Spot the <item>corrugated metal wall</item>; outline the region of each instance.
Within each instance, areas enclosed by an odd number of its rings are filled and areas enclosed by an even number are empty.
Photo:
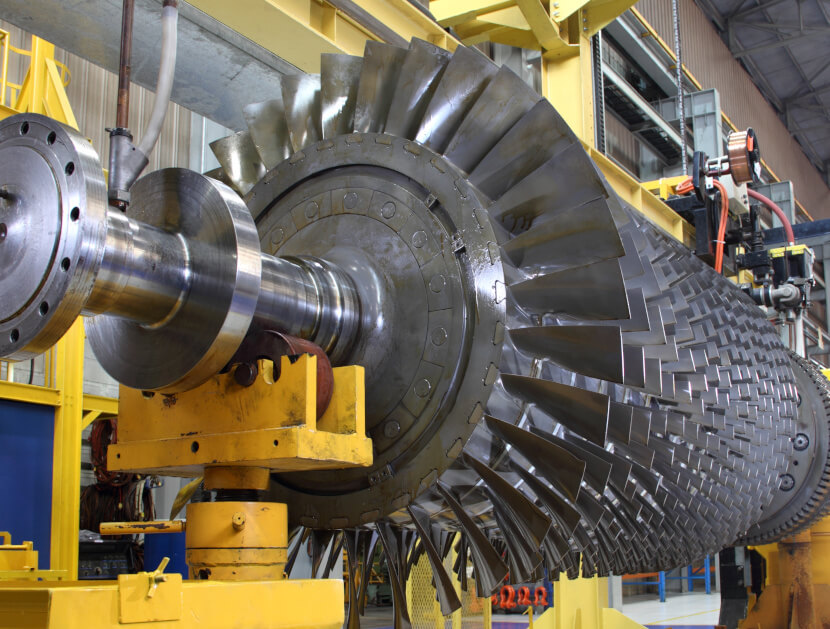
[[[66,65],[71,74],[71,81],[66,90],[81,132],[91,139],[104,164],[108,154],[109,137],[104,128],[115,125],[117,76],[76,56],[56,48],[55,59]],[[151,156],[147,171],[173,166],[187,167],[189,163],[191,111],[171,103],[158,143]],[[130,94],[130,111],[129,124],[137,142],[142,136],[149,120],[155,96],[149,90],[133,85]],[[28,57],[11,53],[9,67],[9,81],[21,84],[29,63]],[[31,35],[6,22],[0,21],[0,28],[9,32],[13,46],[27,50],[31,48]]]
[[[702,11],[695,5],[694,0],[680,0],[681,35],[683,63],[705,88],[714,88],[719,91],[723,110],[739,128],[752,126],[758,134],[763,157],[779,178],[793,181],[796,197],[814,218],[830,218],[830,191],[819,174],[740,64],[732,55]],[[671,4],[666,0],[642,0],[635,6],[666,42],[673,42]]]

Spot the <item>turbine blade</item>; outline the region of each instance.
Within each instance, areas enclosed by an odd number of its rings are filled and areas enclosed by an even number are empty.
[[[265,170],[249,132],[245,130],[210,143],[210,147],[223,169],[227,177],[232,183],[232,187],[236,189],[241,195],[245,195],[265,174]]]
[[[534,314],[561,313],[584,318],[598,320],[627,319],[629,315],[628,302],[624,283],[617,260],[613,259],[584,266],[546,274],[510,286],[510,291],[523,309]]]
[[[620,257],[625,252],[606,200],[599,198],[579,206],[561,211],[511,239],[501,249],[516,266],[547,269],[573,267],[577,261],[582,265]]]
[[[609,398],[605,395],[554,382],[531,377],[503,374],[502,381],[506,390],[513,395],[533,404],[573,432],[604,448],[607,437],[610,403]]]
[[[623,383],[623,351],[620,327],[591,325],[581,326],[562,325],[511,329],[509,335],[515,346],[521,351],[539,358],[548,358],[569,370],[591,377],[619,383]]]
[[[284,107],[281,95],[280,97],[266,101],[247,105],[243,110],[243,115],[254,144],[266,170],[270,170],[289,157],[292,152],[292,147],[287,126]]]
[[[321,59],[321,131],[323,139],[329,139],[341,135],[351,133],[353,129],[358,86],[363,61],[362,57],[340,54],[322,54]]]
[[[419,39],[413,39],[404,60],[389,110],[384,132],[393,135],[413,139],[427,107],[437,87],[441,77],[451,57],[451,53],[435,45]]]
[[[580,486],[585,470],[585,464],[583,460],[574,456],[564,449],[528,431],[485,414],[484,420],[487,427],[491,432],[515,448],[536,468],[537,472],[557,487],[565,495],[573,500],[579,491]]]
[[[497,199],[507,190],[524,178],[565,147],[578,141],[562,118],[558,114],[548,100],[542,99],[537,101],[527,113],[513,125],[476,166],[470,174],[470,180],[492,199]]]
[[[502,66],[484,89],[480,97],[471,108],[450,141],[445,152],[446,158],[465,172],[470,173],[481,160],[511,127],[539,101],[542,97],[506,66]]]
[[[456,50],[446,68],[421,120],[415,139],[438,153],[443,153],[452,137],[488,83],[498,70],[498,66],[476,49],[460,46]]]
[[[354,131],[361,133],[380,133],[384,129],[397,82],[407,51],[396,46],[367,40],[358,88],[354,119]]]
[[[431,539],[431,524],[428,514],[421,508],[413,504],[407,507],[407,511],[418,533],[422,547],[432,567],[433,577],[439,600],[442,614],[446,616],[461,608],[461,604],[452,582],[443,565],[442,560]]]
[[[491,596],[499,589],[508,572],[508,568],[487,538],[464,509],[453,493],[452,489],[439,481],[436,488],[457,518],[460,526],[464,532],[466,541],[470,548],[476,575],[476,584],[479,596]]]
[[[322,115],[321,110],[320,75],[314,75],[302,74],[281,76],[282,97],[285,109],[286,122],[293,150],[298,151],[308,145],[319,141],[322,137],[321,123]]]

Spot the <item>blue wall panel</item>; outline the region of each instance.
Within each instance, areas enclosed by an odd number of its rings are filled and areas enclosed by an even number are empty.
[[[0,529],[11,532],[13,544],[33,540],[35,550],[39,551],[39,569],[49,569],[50,548],[54,407],[0,400]]]

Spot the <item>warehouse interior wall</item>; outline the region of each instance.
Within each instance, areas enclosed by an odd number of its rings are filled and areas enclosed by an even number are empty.
[[[719,91],[722,109],[739,129],[752,126],[758,134],[763,158],[780,180],[792,180],[797,198],[814,219],[830,218],[830,189],[781,120],[774,109],[757,88],[739,61],[735,59],[708,19],[693,0],[681,0],[679,4],[683,63],[702,85],[703,89],[715,88]],[[642,0],[635,6],[666,42],[673,41],[671,3],[664,0]]]

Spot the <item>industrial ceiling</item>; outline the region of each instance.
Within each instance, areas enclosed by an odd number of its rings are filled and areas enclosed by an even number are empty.
[[[716,26],[733,55],[743,64],[766,99],[770,102],[817,169],[827,178],[830,164],[830,51],[830,3],[823,0],[695,0]]]

